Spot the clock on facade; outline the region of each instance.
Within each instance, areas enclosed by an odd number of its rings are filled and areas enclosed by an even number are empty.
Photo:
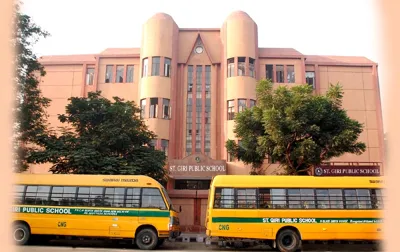
[[[203,47],[199,46],[198,45],[195,49],[195,51],[197,54],[201,54],[203,51]]]

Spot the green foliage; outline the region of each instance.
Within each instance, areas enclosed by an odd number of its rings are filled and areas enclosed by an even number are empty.
[[[15,59],[14,63],[16,71],[15,86],[16,96],[14,112],[16,118],[14,127],[15,131],[13,141],[15,149],[15,165],[14,172],[20,172],[25,171],[28,167],[28,156],[43,144],[40,141],[47,133],[47,116],[46,109],[50,103],[50,99],[43,97],[39,87],[39,83],[38,76],[44,76],[45,72],[42,65],[38,61],[36,56],[32,50],[32,47],[41,37],[46,38],[49,34],[34,23],[29,16],[20,13],[18,2],[15,6],[14,19],[14,24],[15,28],[11,42],[15,49]]]
[[[237,138],[241,139],[241,147],[232,140],[226,141],[226,148],[230,154],[247,164],[252,164],[253,172],[261,167],[267,157],[279,163],[285,169],[285,174],[294,175],[305,175],[314,167],[334,157],[340,156],[346,153],[353,153],[359,155],[365,151],[366,145],[357,141],[364,127],[358,121],[350,119],[342,106],[343,91],[339,84],[331,85],[326,95],[315,95],[312,88],[308,85],[301,85],[292,87],[282,86],[274,89],[271,80],[260,80],[257,86],[257,105],[252,108],[236,114],[234,132]]]
[[[65,114],[59,115],[59,120],[63,123],[67,123],[71,127],[62,127],[61,133],[57,136],[55,132],[42,140],[45,144],[45,150],[33,154],[30,161],[37,163],[45,163],[49,162],[53,164],[50,171],[54,173],[100,174],[148,175],[162,182],[166,176],[165,163],[166,157],[164,152],[148,147],[156,136],[149,130],[140,116],[140,108],[136,106],[134,102],[128,101],[115,97],[111,101],[101,96],[101,92],[89,93],[87,98],[81,97],[70,98],[70,104],[67,105]]]

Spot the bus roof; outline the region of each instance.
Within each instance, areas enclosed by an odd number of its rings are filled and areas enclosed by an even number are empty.
[[[142,175],[94,175],[72,174],[16,174],[15,178],[15,183],[27,184],[36,185],[52,185],[75,186],[117,186],[132,187],[136,186],[147,187],[161,187],[161,184],[157,181],[150,177]]]
[[[358,188],[381,188],[384,180],[384,177],[325,177],[303,176],[294,176],[272,175],[216,175],[213,180],[211,186],[218,187],[244,187],[251,188],[264,187],[287,188],[340,188],[344,187],[351,188],[351,187]]]

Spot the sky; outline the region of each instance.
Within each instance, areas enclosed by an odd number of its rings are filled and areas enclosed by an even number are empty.
[[[376,11],[375,0],[230,0],[226,1],[210,0],[187,1],[183,0],[149,0],[145,1],[122,0],[23,0],[22,11],[32,17],[33,21],[51,34],[50,37],[41,40],[34,46],[34,52],[38,55],[91,54],[98,53],[108,48],[140,47],[142,25],[153,15],[158,12],[170,14],[180,28],[220,28],[228,15],[233,11],[240,10],[247,12],[258,25],[259,47],[293,48],[306,55],[327,55],[364,56],[377,63],[382,68],[382,58],[379,53],[380,24],[379,20],[380,14]],[[384,83],[380,77],[381,88]]]

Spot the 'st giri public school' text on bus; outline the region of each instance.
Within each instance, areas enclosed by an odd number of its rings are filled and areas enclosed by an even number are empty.
[[[16,243],[22,245],[27,243],[32,235],[91,237],[122,239],[132,239],[140,249],[153,249],[159,246],[169,237],[174,238],[179,235],[179,218],[164,187],[152,178],[145,176],[93,175],[50,175],[18,174],[14,185],[13,224],[13,238]]]

